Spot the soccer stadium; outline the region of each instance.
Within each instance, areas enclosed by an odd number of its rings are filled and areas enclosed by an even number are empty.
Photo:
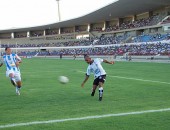
[[[0,104],[0,129],[11,130],[106,130],[170,130],[170,32],[170,0],[118,0],[85,15],[79,17],[50,24],[30,27],[8,29],[0,30],[0,66]],[[94,59],[102,58],[102,65],[107,74],[106,79],[104,79],[104,87],[102,102],[100,99],[100,89],[96,88],[96,92],[93,96],[91,95],[94,79],[93,74],[90,75],[88,80],[83,88],[81,85],[87,73],[88,62],[85,60],[87,55]],[[22,88],[16,89],[20,78],[14,81],[9,73],[10,80],[5,76],[6,70],[9,67],[7,62],[12,59],[7,55],[9,47],[18,59],[14,60],[15,67],[20,68],[22,77]],[[68,78],[66,82],[61,83],[58,78],[62,76]],[[98,85],[100,86],[101,79]],[[16,93],[20,90],[21,93]]]

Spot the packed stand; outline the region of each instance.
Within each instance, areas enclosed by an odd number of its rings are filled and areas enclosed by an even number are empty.
[[[27,51],[18,51],[18,55],[23,56],[59,56],[60,54],[65,55],[81,55],[85,54],[94,55],[122,55],[128,52],[130,56],[131,55],[166,55],[170,55],[170,43],[158,42],[156,43],[149,44],[147,43],[141,44],[117,45],[105,47],[97,47],[85,48],[69,49],[51,50],[43,51],[39,50]]]
[[[106,32],[113,31],[128,29],[137,28],[148,26],[150,26],[158,24],[162,19],[163,18],[159,15],[154,15],[148,18],[145,18],[133,21],[128,21],[123,23],[118,26],[119,25],[109,25],[105,30]]]
[[[151,42],[156,41],[169,40],[170,38],[170,33],[162,34],[159,33],[151,35],[147,34],[140,35],[138,36],[133,38],[132,41],[132,42],[136,43],[141,42]]]

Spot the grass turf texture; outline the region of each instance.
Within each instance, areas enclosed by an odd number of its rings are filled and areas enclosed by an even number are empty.
[[[98,101],[98,90],[93,98],[90,96],[93,78],[93,74],[83,88],[81,88],[81,83],[83,80],[85,75],[81,71],[86,72],[87,65],[84,61],[74,60],[67,60],[47,59],[43,59],[24,59],[20,67],[22,74],[23,87],[20,96],[16,96],[14,87],[10,84],[9,79],[5,77],[5,67],[0,67],[0,125],[38,121],[42,121],[71,118],[75,118],[115,113],[121,113],[154,109],[154,110],[166,108],[170,108],[170,84],[165,84],[170,82],[169,78],[170,76],[170,64],[158,63],[146,63],[124,62],[117,62],[113,65],[102,63],[107,73],[107,79],[104,88],[104,95],[102,103]],[[147,113],[139,115],[132,115],[117,117],[109,117],[105,118],[63,122],[58,123],[11,127],[4,129],[17,130],[22,129],[26,130],[41,129],[49,130],[54,129],[69,130],[82,130],[93,129],[102,130],[106,129],[111,130],[115,129],[118,130],[134,130],[138,129],[153,130],[157,129],[160,130],[170,129],[170,111],[165,112],[151,113]],[[68,77],[70,81],[68,84],[63,84],[59,83],[58,78],[61,74]],[[161,81],[159,82],[151,82],[153,81]],[[137,79],[144,79],[142,80],[135,80]],[[118,76],[120,77],[113,77]],[[165,82],[167,83],[160,83]]]

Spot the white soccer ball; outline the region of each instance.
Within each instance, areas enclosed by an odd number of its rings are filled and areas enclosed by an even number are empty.
[[[69,82],[69,81],[68,77],[64,76],[59,76],[59,82],[63,84],[65,84]]]

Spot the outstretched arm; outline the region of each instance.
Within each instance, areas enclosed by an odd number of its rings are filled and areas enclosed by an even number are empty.
[[[81,85],[81,87],[84,87],[84,85],[88,79],[89,77],[90,76],[86,74],[85,78]]]
[[[103,59],[103,62],[110,64],[114,64],[115,62],[114,61],[110,61]]]
[[[15,63],[17,67],[18,67],[21,62],[22,62],[21,58],[17,55],[16,56],[17,62]]]

